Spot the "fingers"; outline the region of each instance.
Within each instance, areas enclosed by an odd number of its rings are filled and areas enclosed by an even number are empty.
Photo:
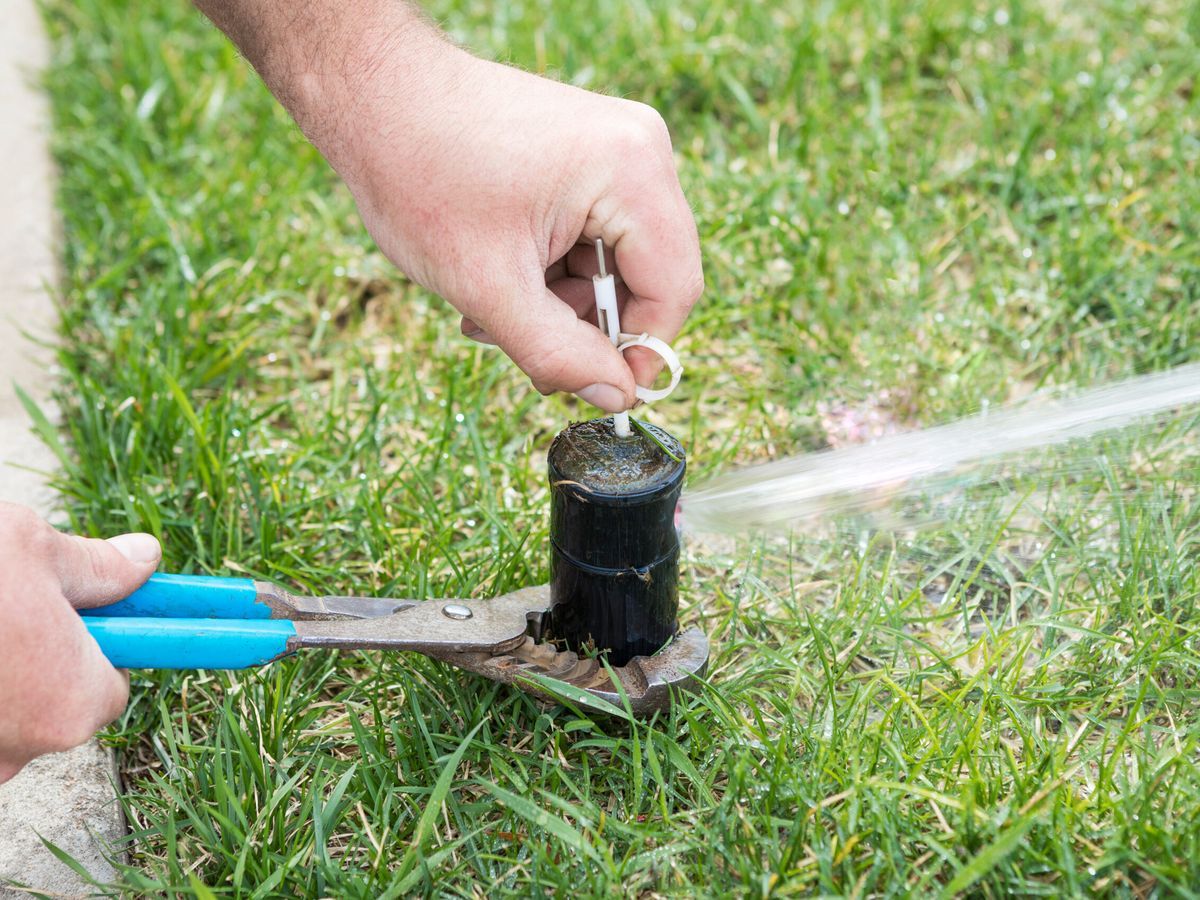
[[[119,717],[128,703],[129,689],[129,677],[126,671],[116,669],[103,654],[99,646],[83,626],[82,619],[77,618],[78,629],[71,629],[73,641],[77,647],[78,661],[76,682],[79,687],[73,697],[64,697],[64,722],[75,723],[73,729],[61,736],[61,744],[56,750],[66,749],[84,742],[93,734]]]
[[[613,241],[616,267],[632,296],[622,309],[622,330],[631,333],[648,333],[669,343],[675,338],[703,290],[704,284],[698,234],[693,216],[680,187],[669,154],[642,179],[634,179],[622,188],[613,219],[603,226],[606,241]],[[647,352],[632,351],[627,358],[640,384],[649,385],[661,367],[661,359]]]
[[[72,605],[86,605],[121,598],[137,588],[155,568],[160,554],[157,541],[149,535],[122,535],[109,542],[71,537],[58,532],[27,508],[0,503],[0,660],[0,782],[8,779],[31,759],[43,753],[65,750],[82,743],[122,713],[128,698],[128,677],[110,665]]]
[[[530,289],[528,296],[512,298],[487,308],[485,322],[482,314],[473,317],[473,322],[499,345],[530,378],[537,389],[545,394],[559,390],[575,393],[588,402],[608,412],[623,411],[633,405],[635,385],[632,372],[621,356],[596,326],[580,319],[577,312],[585,297],[583,282],[578,279],[562,279],[556,284],[570,299],[566,302],[547,286],[539,285]]]
[[[546,270],[546,286],[561,300],[573,309],[577,317],[596,325],[595,294],[591,276],[574,277],[566,275],[567,265],[564,258],[561,264]],[[479,343],[495,345],[496,340],[476,322],[469,317],[463,316],[461,322],[461,333],[466,337]],[[617,294],[619,302],[624,302],[629,296],[628,291],[623,284],[617,283]],[[598,265],[593,251],[592,258],[592,268],[596,269]]]
[[[114,721],[122,714],[128,704],[130,688],[129,674],[126,670],[115,668],[104,655],[99,646],[90,635],[86,635],[86,644],[84,670],[94,673],[90,683],[97,685],[95,702],[91,709],[91,720],[88,726],[93,734]]]
[[[556,280],[547,279],[547,287],[561,300],[574,310],[577,317],[596,326],[597,319],[594,288],[590,277],[562,277]],[[477,342],[494,345],[496,341],[477,323],[465,315],[461,321],[461,330],[463,335]],[[628,289],[618,282],[616,289],[619,304],[626,302],[629,296]]]
[[[565,259],[565,273],[578,278],[590,279],[594,276],[599,275],[599,263],[593,241],[586,241],[577,244],[570,249]],[[619,281],[621,275],[617,269],[614,249],[606,244],[604,248],[606,273],[614,274]],[[546,279],[551,280],[549,270]]]
[[[55,566],[65,598],[77,609],[107,604],[126,597],[143,584],[155,570],[161,558],[161,546],[151,534],[121,534],[106,541],[69,535],[57,535]]]
[[[692,224],[689,239],[666,238],[661,242],[669,246],[660,249],[641,229],[630,232],[617,245],[617,264],[631,296],[621,311],[622,330],[629,333],[648,333],[669,343],[674,340],[703,289],[703,278],[695,230]],[[648,351],[637,349],[630,352],[627,358],[639,384],[650,385],[663,365],[661,359]]]
[[[598,328],[594,285],[590,276],[587,277],[567,277],[548,283],[548,287],[555,295],[572,309],[577,317]],[[617,285],[618,303],[625,292],[623,285]]]
[[[596,329],[595,293],[591,277],[569,277],[564,275],[551,282],[551,270],[547,270],[547,287],[555,297],[571,309],[580,321]],[[608,385],[597,383],[590,388],[575,391],[583,400],[608,412],[623,411],[629,407],[621,389],[622,398],[619,405],[614,392],[607,389]],[[645,353],[644,370],[647,375],[646,385],[652,383],[654,376],[662,367],[662,360],[658,355],[640,348],[632,348],[624,354],[624,361],[634,374],[639,370],[630,364],[638,354]],[[496,346],[499,342],[471,318],[463,316],[460,324],[462,335],[478,343]],[[627,304],[631,292],[619,281],[616,288],[619,304]],[[598,270],[598,262],[593,247],[590,257],[592,270]],[[552,270],[559,273],[571,270],[571,264],[567,263]],[[587,263],[581,263],[579,268],[587,270]],[[607,341],[607,336],[597,330]]]
[[[0,597],[0,783],[15,774],[27,761],[43,753],[63,751],[85,742],[98,730],[118,717],[126,706],[129,691],[127,676],[109,663],[87,631],[83,621],[57,589],[56,575],[42,563],[6,597]]]
[[[617,281],[617,292],[621,315],[621,332],[636,334],[646,332],[669,342],[676,335],[692,305],[690,296],[686,305],[677,306],[675,317],[655,317],[656,310],[647,297],[636,297],[625,283],[614,252],[606,246],[606,271],[614,275]],[[589,301],[592,296],[590,277],[599,274],[599,265],[594,246],[588,242],[574,246],[567,256],[567,271],[574,277],[571,281],[586,282]],[[649,387],[665,364],[659,355],[644,348],[632,348],[625,353],[626,361],[630,366],[638,383]],[[651,316],[648,321],[644,314],[647,310]],[[596,320],[593,312],[591,319]]]
[[[64,617],[47,617],[44,630],[50,639],[42,646],[42,660],[28,660],[35,664],[27,674],[37,683],[26,692],[26,701],[36,701],[25,721],[29,731],[23,743],[37,755],[49,752],[61,752],[86,742],[99,730],[120,716],[128,703],[129,685],[127,673],[114,668],[88,633],[80,617],[70,612]]]
[[[461,332],[464,336],[478,343],[489,345],[495,345],[496,341],[479,325],[470,318],[463,316],[460,323]]]

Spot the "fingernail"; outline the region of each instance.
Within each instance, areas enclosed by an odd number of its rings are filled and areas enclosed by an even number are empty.
[[[113,546],[129,561],[137,563],[157,563],[161,557],[161,550],[158,540],[150,534],[142,533],[131,533],[114,536],[107,540]]]
[[[494,346],[498,343],[488,333],[482,330],[469,333],[464,332],[464,336],[473,341],[482,344]]]
[[[621,412],[627,409],[627,402],[623,392],[613,385],[597,383],[577,391],[577,396],[590,404],[610,413]]]

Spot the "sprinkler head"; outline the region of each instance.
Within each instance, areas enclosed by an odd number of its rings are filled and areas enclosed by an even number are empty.
[[[636,657],[650,657],[677,635],[679,537],[675,525],[675,512],[686,468],[684,449],[674,437],[655,426],[638,423],[628,438],[615,437],[611,418],[573,424],[557,436],[548,453],[551,494],[551,604],[547,630],[551,638],[579,655],[600,654],[614,667],[624,666]]]

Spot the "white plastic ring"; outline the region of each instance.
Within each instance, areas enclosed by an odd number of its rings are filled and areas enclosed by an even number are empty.
[[[666,363],[670,371],[671,381],[665,388],[658,389],[636,386],[636,397],[645,402],[654,402],[665,398],[676,388],[683,373],[683,368],[677,355],[665,341],[644,333],[640,335],[621,333],[617,350],[622,353],[628,349],[638,346],[644,347],[659,355]]]

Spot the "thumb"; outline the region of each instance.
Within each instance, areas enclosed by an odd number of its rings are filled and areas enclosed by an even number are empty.
[[[572,307],[544,286],[539,286],[534,296],[503,305],[485,322],[480,322],[486,332],[530,378],[535,388],[544,393],[567,391],[608,412],[624,411],[632,406],[635,398],[635,383],[632,371],[604,334],[594,325],[580,319]]]
[[[56,549],[56,569],[64,595],[75,608],[88,608],[113,602],[125,598],[143,584],[155,570],[161,558],[161,548],[156,538],[150,534],[134,533],[120,535],[105,540],[61,534]]]

